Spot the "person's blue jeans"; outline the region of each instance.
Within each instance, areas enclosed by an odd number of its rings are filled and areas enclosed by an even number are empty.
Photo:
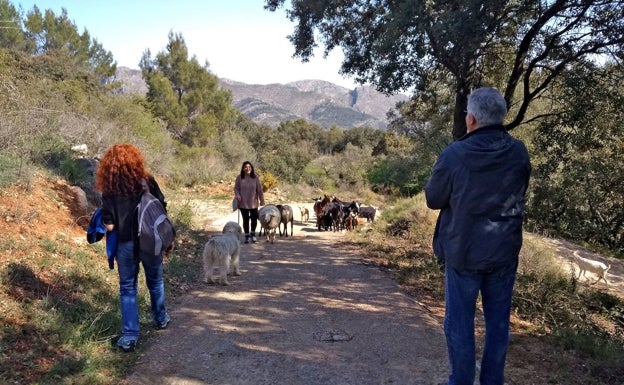
[[[153,322],[158,323],[166,319],[168,316],[165,309],[165,296],[163,276],[163,263],[162,255],[158,256],[152,256],[140,253],[140,261],[135,258],[134,253],[134,241],[118,243],[117,256],[119,278],[122,332],[122,337],[132,340],[138,340],[140,332],[139,321],[139,312],[137,300],[138,286],[139,262],[142,264],[145,272],[146,284],[150,294],[151,310]]]
[[[451,372],[448,385],[474,385],[476,355],[475,348],[475,318],[476,304],[479,293],[481,293],[486,332],[481,363],[480,380],[480,385],[504,385],[504,369],[509,338],[509,324],[512,296],[516,275],[517,265],[514,264],[491,272],[459,272],[447,264],[446,269],[445,287],[446,305],[444,327],[447,343]]]

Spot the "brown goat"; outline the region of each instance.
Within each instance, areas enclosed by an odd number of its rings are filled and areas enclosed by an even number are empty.
[[[310,221],[309,220],[309,211],[307,208],[303,207],[299,207],[301,215],[301,221],[302,223]]]

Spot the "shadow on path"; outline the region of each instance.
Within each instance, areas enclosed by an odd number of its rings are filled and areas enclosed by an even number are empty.
[[[440,323],[415,301],[403,294],[398,286],[378,268],[363,265],[357,251],[343,243],[341,233],[304,231],[313,227],[311,223],[305,227],[297,226],[294,237],[278,237],[273,245],[264,241],[242,245],[241,262],[242,276],[231,278],[229,287],[203,284],[182,298],[170,310],[174,321],[148,346],[144,346],[138,363],[124,383],[135,385],[149,384],[195,385],[199,384],[260,385],[267,384],[304,385],[374,385],[385,384],[406,385],[435,384],[444,380],[448,371],[445,342]]]

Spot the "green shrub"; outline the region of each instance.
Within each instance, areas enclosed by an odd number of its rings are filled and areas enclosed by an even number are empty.
[[[83,166],[73,160],[73,159],[67,158],[62,160],[59,167],[60,175],[66,179],[70,184],[75,185],[79,184],[80,182],[89,178],[90,177],[86,170]]]
[[[30,181],[33,173],[33,169],[27,159],[16,155],[7,153],[8,154],[0,154],[0,188],[25,181],[27,185]]]
[[[554,332],[553,337],[554,342],[566,350],[573,350],[581,352],[596,361],[587,366],[606,367],[616,365],[621,368],[622,358],[624,355],[624,348],[620,341],[614,340],[604,336],[600,336],[588,331],[580,331],[569,328],[563,328]]]
[[[168,214],[170,218],[174,223],[177,231],[179,232],[181,228],[190,229],[192,225],[194,213],[190,203],[190,201],[186,200],[180,205],[172,203],[173,204],[168,204],[167,208]]]
[[[170,166],[169,181],[175,186],[192,186],[198,184],[207,183],[215,180],[224,179],[227,175],[232,173],[232,170],[226,167],[220,155],[213,150],[205,148],[192,148],[184,146],[180,146],[176,159]]]
[[[383,231],[392,236],[399,236],[420,244],[429,244],[433,236],[433,230],[437,219],[438,211],[431,210],[426,207],[424,194],[420,194],[410,198],[400,199],[391,204],[386,206],[383,210],[382,215],[376,216],[375,226],[379,231]]]
[[[309,185],[324,191],[331,185],[327,176],[325,169],[313,163],[309,163],[304,169],[303,174],[303,181]]]
[[[59,135],[52,133],[49,133],[32,138],[29,148],[31,149],[31,160],[36,164],[44,166],[53,171],[58,171],[62,162],[71,157],[69,152],[71,146],[68,141],[63,138]]]

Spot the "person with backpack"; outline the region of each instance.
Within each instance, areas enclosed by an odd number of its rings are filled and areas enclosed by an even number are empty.
[[[140,335],[139,324],[139,313],[137,300],[139,264],[143,265],[146,282],[150,296],[152,319],[156,329],[165,329],[171,319],[165,308],[165,296],[163,276],[163,254],[171,250],[173,242],[163,248],[169,249],[153,255],[140,249],[138,235],[137,207],[141,201],[144,191],[148,189],[151,194],[158,198],[163,208],[166,208],[165,198],[156,181],[146,170],[143,156],[138,148],[130,144],[123,143],[114,145],[108,149],[101,160],[96,176],[96,189],[102,193],[102,221],[107,231],[117,230],[117,245],[116,256],[119,278],[122,333],[116,345],[126,353],[134,350]]]
[[[235,181],[234,190],[238,208],[241,212],[243,220],[243,229],[245,233],[245,243],[251,242],[255,243],[257,239],[255,235],[259,216],[259,206],[264,206],[265,203],[263,191],[259,176],[256,175],[254,167],[249,161],[245,161],[242,165],[241,170]]]

